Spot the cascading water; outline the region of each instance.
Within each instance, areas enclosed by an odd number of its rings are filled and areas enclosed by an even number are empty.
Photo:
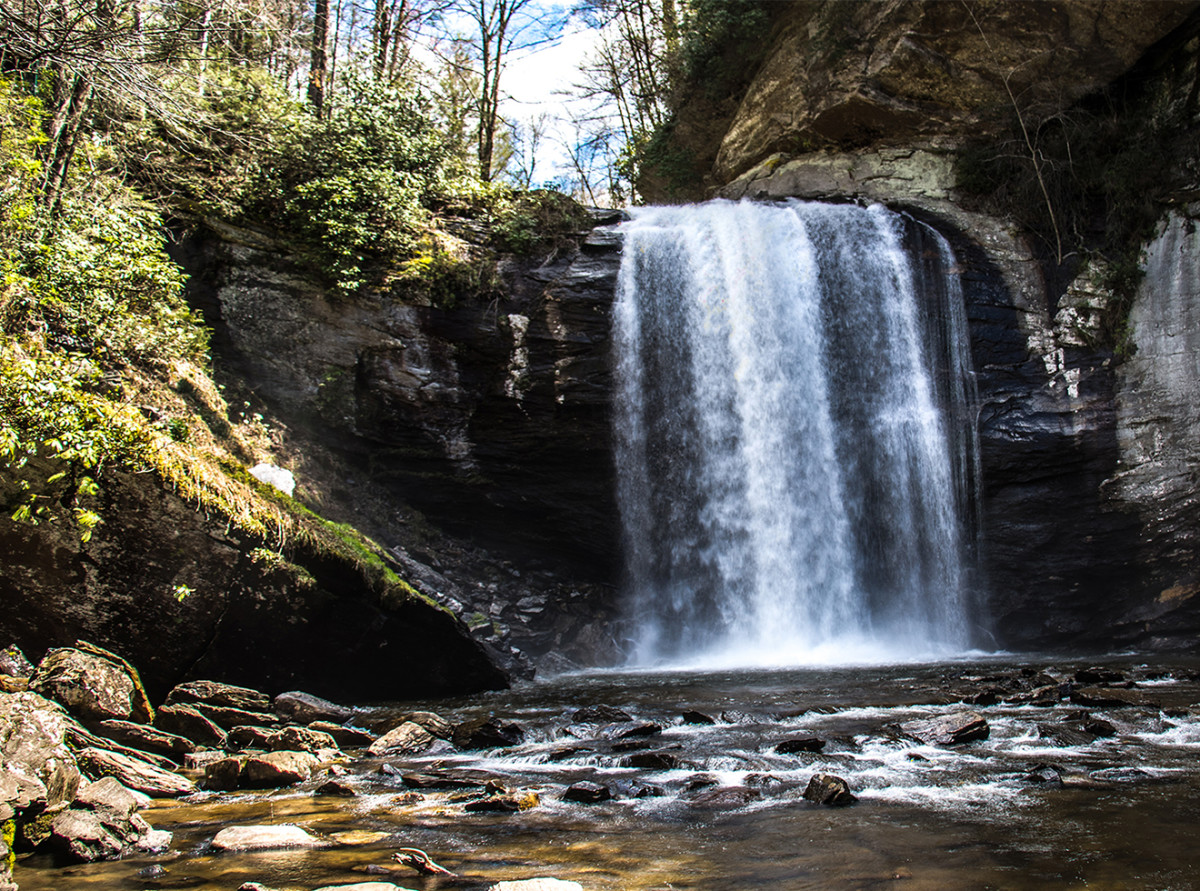
[[[614,323],[617,364],[617,457],[635,663],[788,664],[929,657],[968,648],[973,612],[968,564],[977,475],[973,373],[967,347],[962,296],[950,247],[937,232],[879,206],[715,202],[691,207],[641,209],[627,222]]]

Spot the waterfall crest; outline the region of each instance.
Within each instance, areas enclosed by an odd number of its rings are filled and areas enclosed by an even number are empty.
[[[976,473],[974,385],[953,251],[938,233],[880,206],[716,202],[691,207],[640,209],[627,225],[614,319],[617,384],[616,436],[629,617],[638,663],[771,664],[918,657],[966,649],[972,608],[967,565]]]

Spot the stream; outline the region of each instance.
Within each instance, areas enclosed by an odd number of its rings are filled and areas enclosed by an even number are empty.
[[[166,854],[60,869],[41,856],[19,860],[15,877],[23,891],[192,888],[232,891],[244,882],[305,891],[323,885],[386,880],[410,889],[485,888],[496,881],[548,876],[577,881],[587,890],[741,889],[988,888],[1193,889],[1200,861],[1195,842],[1200,804],[1200,660],[1127,656],[1096,660],[993,658],[931,664],[748,671],[578,674],[459,700],[365,707],[356,723],[382,733],[404,712],[428,708],[455,722],[490,713],[523,726],[525,742],[503,750],[441,751],[406,759],[349,757],[342,778],[356,793],[353,798],[314,794],[326,772],[297,787],[271,792],[201,793],[179,801],[159,801],[143,814],[155,828],[175,833]],[[464,790],[410,790],[403,777],[413,771],[537,792],[539,806],[510,814],[464,812]],[[316,850],[217,853],[208,845],[221,827],[293,822],[329,843]],[[989,738],[954,747],[925,745],[898,732],[896,724],[968,708],[986,718]],[[1046,679],[1069,684],[1081,668],[1107,673],[1109,705],[1046,697]],[[859,800],[850,807],[825,807],[803,799],[808,779],[819,771],[843,776]],[[419,847],[462,879],[427,879],[390,861],[398,847]],[[592,805],[563,801],[565,787],[581,780],[603,784],[616,798]],[[634,722],[584,723],[571,719],[577,709],[598,704],[625,710]],[[824,750],[781,755],[774,748],[784,739],[815,736]],[[659,764],[626,766],[632,754],[663,754]],[[711,716],[715,724],[684,723],[685,710]],[[1082,681],[1074,686],[1074,699],[1087,700]]]

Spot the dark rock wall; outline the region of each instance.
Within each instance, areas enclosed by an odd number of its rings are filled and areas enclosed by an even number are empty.
[[[557,559],[589,578],[608,578],[613,561],[616,537],[610,420],[609,313],[619,261],[616,242],[599,234],[538,261],[511,259],[501,261],[502,295],[459,299],[452,308],[436,307],[413,291],[371,292],[351,299],[333,296],[280,245],[246,231],[223,229],[192,241],[179,256],[193,274],[192,299],[215,329],[219,365],[249,381],[255,393],[313,435],[351,456],[376,485],[424,511],[440,525],[516,556]]]

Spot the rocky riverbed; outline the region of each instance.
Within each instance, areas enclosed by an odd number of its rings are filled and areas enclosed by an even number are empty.
[[[295,692],[274,695],[201,680],[178,686],[152,715],[100,716],[99,702],[139,709],[136,685],[96,684],[78,670],[73,686],[51,681],[50,669],[103,663],[120,677],[120,661],[83,645],[51,653],[38,669],[21,665],[3,680],[4,792],[14,820],[15,880],[24,891],[58,888],[311,889],[363,885],[372,890],[488,887],[549,876],[590,889],[743,888],[860,888],[904,878],[908,887],[1187,887],[1198,863],[1190,842],[1200,801],[1200,664],[1149,664],[1131,658],[1078,662],[991,659],[933,665],[739,672],[575,675],[463,700],[347,707]],[[426,874],[394,857],[416,848],[454,876]],[[40,769],[27,761],[31,727],[53,742]]]

